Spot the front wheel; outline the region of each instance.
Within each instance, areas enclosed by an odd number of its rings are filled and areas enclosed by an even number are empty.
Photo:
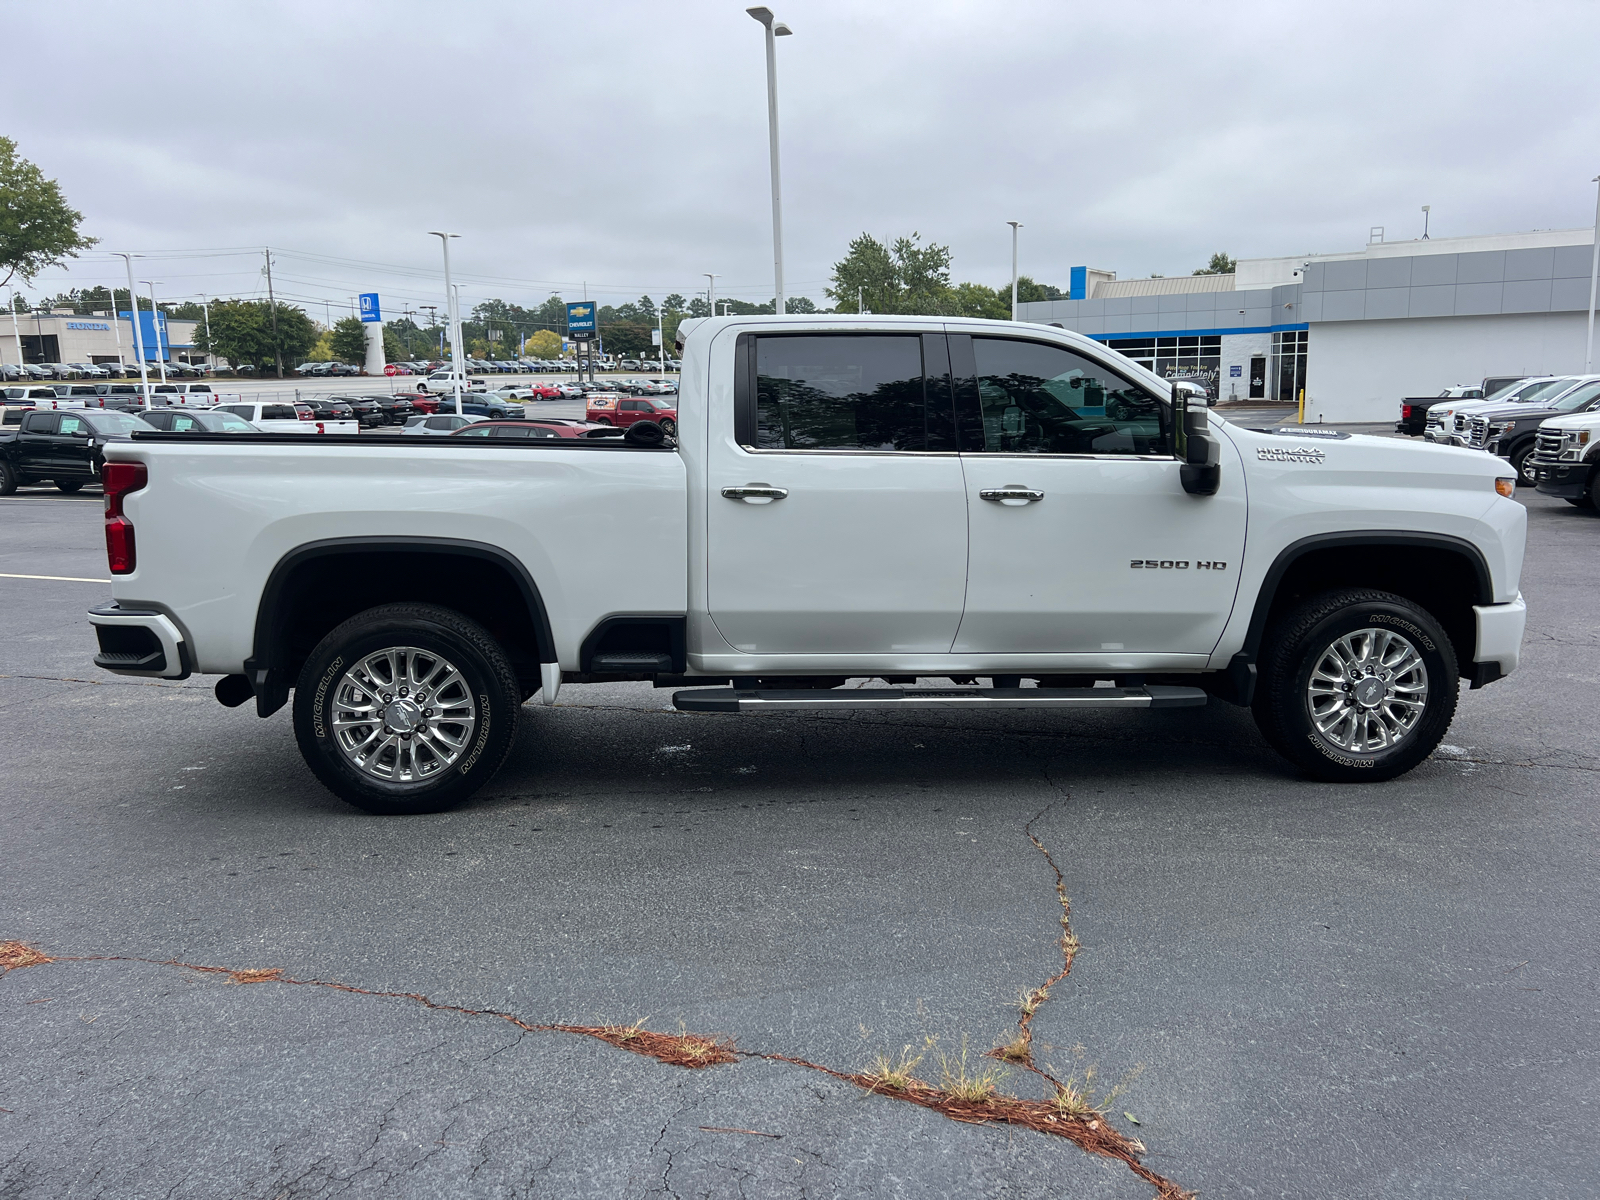
[[[1458,667],[1454,648],[1435,618],[1416,604],[1398,595],[1362,589],[1341,589],[1310,598],[1277,620],[1266,632],[1253,711],[1260,731],[1279,753],[1316,778],[1340,782],[1389,780],[1405,773],[1427,757],[1441,741],[1453,718],[1458,693]]]
[[[421,603],[396,603],[365,610],[336,627],[313,650],[299,675],[294,701],[295,734],[303,757],[319,780],[340,798],[373,814],[404,815],[442,811],[466,799],[493,776],[510,750],[520,704],[517,677],[499,644],[477,623],[452,610]]]
[[[1516,474],[1518,485],[1530,488],[1537,487],[1537,470],[1532,461],[1534,446],[1531,444],[1511,454],[1509,462]]]
[[[15,469],[9,461],[0,460],[0,496],[8,496],[15,493],[19,485],[20,479]]]
[[[669,437],[675,437],[676,433],[676,424],[674,420],[670,418],[665,418],[660,422],[660,426],[664,434]]]

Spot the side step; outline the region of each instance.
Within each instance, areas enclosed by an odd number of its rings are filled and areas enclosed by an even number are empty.
[[[1209,695],[1200,688],[1155,685],[1134,688],[1011,689],[975,688],[941,690],[904,688],[759,690],[711,688],[674,692],[673,702],[676,709],[697,712],[742,712],[774,710],[873,709],[1030,708],[1176,708],[1205,706]]]

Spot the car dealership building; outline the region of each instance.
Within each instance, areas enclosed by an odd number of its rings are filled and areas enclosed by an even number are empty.
[[[0,314],[0,363],[79,363],[136,362],[136,355],[131,312],[79,314],[66,308],[33,312]],[[194,346],[197,321],[170,318],[163,312],[156,321],[149,310],[139,311],[144,356],[148,362],[201,362],[206,359]]]
[[[1583,369],[1595,230],[1581,229],[1388,242],[1374,229],[1375,240],[1358,252],[1238,260],[1234,274],[1118,280],[1112,272],[1082,267],[1072,269],[1070,299],[1019,304],[1019,319],[1056,325],[1089,335],[1168,378],[1201,381],[1219,398],[1296,404],[1303,388],[1308,421],[1376,421],[1396,418],[1401,397],[1436,394],[1448,385],[1476,383],[1486,376],[1579,372]]]

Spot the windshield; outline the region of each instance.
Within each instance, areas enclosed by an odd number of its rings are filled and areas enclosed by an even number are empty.
[[[151,431],[153,427],[140,419],[124,413],[112,411],[81,413],[94,431],[103,435],[121,435],[130,434],[136,431]]]
[[[1561,378],[1526,385],[1516,390],[1499,394],[1494,398],[1505,402],[1528,403],[1550,398],[1573,386],[1574,381],[1570,378]]]
[[[674,403],[661,399],[647,398],[648,402],[654,406],[657,410],[671,410],[675,407]]]
[[[1583,408],[1600,396],[1600,379],[1579,385],[1551,405],[1556,411],[1569,412]]]
[[[233,433],[248,433],[257,431],[253,425],[231,412],[219,411],[212,411],[195,414],[202,424],[216,432]]]

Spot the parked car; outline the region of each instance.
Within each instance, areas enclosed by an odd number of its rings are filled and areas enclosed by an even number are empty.
[[[408,419],[401,431],[402,435],[433,436],[443,436],[451,434],[474,423],[487,419],[477,415],[459,415],[452,412],[429,415],[416,415]]]
[[[232,412],[220,409],[193,409],[167,408],[141,413],[139,418],[159,431],[173,433],[219,433],[234,434],[263,432],[255,426]]]
[[[1440,400],[1428,410],[1423,435],[1426,441],[1460,445],[1468,430],[1471,413],[1484,404],[1482,400]],[[1546,376],[1531,378],[1498,396],[1494,403],[1538,403],[1552,398],[1578,382],[1578,376]]]
[[[1539,429],[1534,455],[1528,460],[1535,474],[1538,492],[1565,499],[1571,504],[1593,510],[1600,506],[1600,410],[1591,408],[1585,411],[1569,413],[1547,419]]]
[[[390,363],[385,366],[384,372],[386,376],[407,376],[412,374],[413,370],[409,365],[402,363]]]
[[[1482,389],[1474,385],[1455,385],[1444,389],[1435,397],[1409,397],[1401,400],[1401,418],[1395,427],[1397,432],[1417,436],[1424,433],[1427,415],[1433,406],[1446,399],[1477,399],[1482,397]]]
[[[74,493],[100,477],[107,444],[128,440],[134,431],[152,429],[139,418],[123,413],[96,409],[55,411],[36,409],[24,414],[14,432],[0,432],[0,495],[12,495],[22,483],[50,481],[63,493]]]
[[[293,403],[273,402],[247,402],[220,406],[212,411],[231,413],[249,422],[263,432],[278,433],[301,433],[314,435],[325,433],[359,433],[359,426],[355,421],[331,422],[303,419]]]
[[[84,362],[67,364],[77,371],[79,378],[92,379],[109,379],[109,373],[105,368],[96,364]]]
[[[994,708],[1189,708],[1223,700],[1251,708],[1266,742],[1309,777],[1348,783],[1394,779],[1426,760],[1479,688],[1516,670],[1527,615],[1519,587],[1528,516],[1504,464],[1478,452],[1301,428],[1255,429],[1212,418],[1186,381],[1166,381],[1084,336],[1045,326],[963,318],[738,318],[739,354],[725,322],[686,323],[684,408],[700,436],[675,449],[628,439],[544,439],[512,451],[450,440],[396,464],[382,438],[311,438],[298,452],[244,437],[221,459],[190,439],[144,439],[113,447],[105,485],[112,602],[90,611],[106,669],[153,679],[219,674],[218,699],[270,716],[293,698],[293,725],[306,765],[333,793],[372,813],[416,813],[454,806],[489,781],[513,748],[524,701],[558,702],[565,680],[705,681],[674,695],[674,706],[727,721],[755,711],[939,708],[944,725]],[[371,684],[420,659],[449,666],[447,691],[372,703]],[[989,680],[990,687],[853,689],[830,684],[892,670],[914,676]],[[1092,380],[1104,403],[1076,406],[1055,380]],[[923,377],[928,346],[950,373]],[[138,667],[105,653],[147,648]],[[770,366],[759,392],[744,364]],[[403,464],[404,486],[374,486]]]
[[[484,421],[455,431],[454,437],[475,437],[484,436],[500,439],[571,439],[618,438],[625,432],[618,427],[583,421],[554,418],[536,418],[529,420]]]
[[[491,390],[490,395],[497,396],[504,400],[518,401],[533,398],[535,394],[534,387],[524,384],[502,384]]]
[[[1533,460],[1538,433],[1547,420],[1569,414],[1581,414],[1600,410],[1600,376],[1592,376],[1551,399],[1530,404],[1491,402],[1470,414],[1468,431],[1461,444],[1487,451],[1510,462],[1521,485],[1533,487],[1538,483],[1537,466]]]
[[[354,420],[355,416],[351,405],[346,401],[330,397],[312,397],[296,403],[306,405],[314,419],[326,421],[333,420]]]
[[[677,412],[675,403],[655,398],[612,398],[596,394],[588,398],[586,417],[592,422],[613,425],[624,429],[640,420],[656,421],[669,437],[675,437],[677,428]]]
[[[552,385],[559,398],[582,398],[585,394],[584,388],[574,382],[562,381]]]
[[[431,372],[425,380],[417,385],[418,390],[430,393],[452,394],[455,390],[458,377],[447,370]],[[460,387],[463,392],[487,390],[487,381],[480,376],[460,376]]]

